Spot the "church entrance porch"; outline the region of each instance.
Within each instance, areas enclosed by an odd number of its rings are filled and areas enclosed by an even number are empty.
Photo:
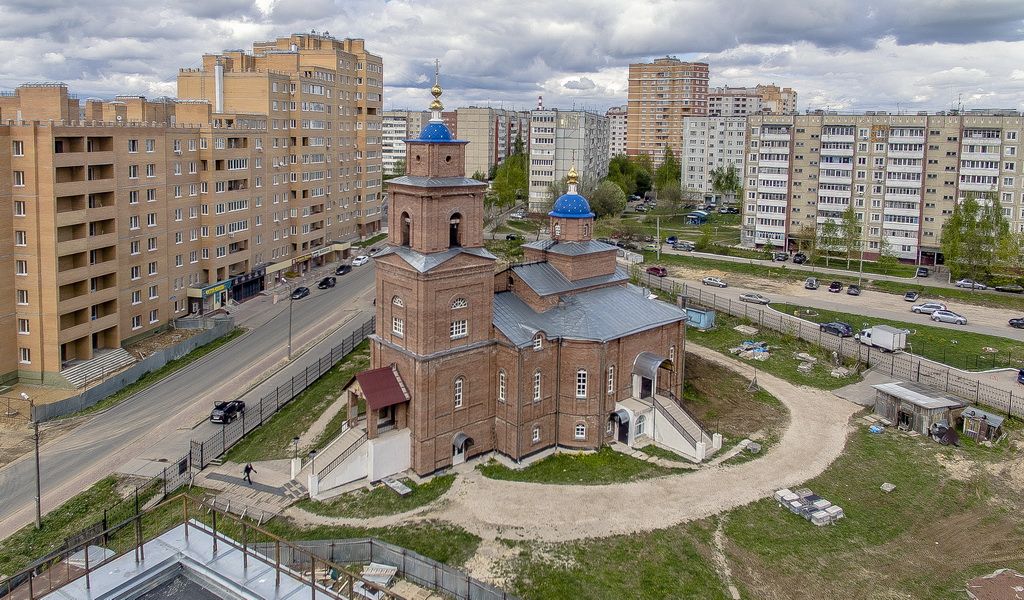
[[[453,444],[452,464],[453,466],[465,463],[467,450],[473,443],[473,439],[464,433],[459,431],[453,438],[452,446]]]

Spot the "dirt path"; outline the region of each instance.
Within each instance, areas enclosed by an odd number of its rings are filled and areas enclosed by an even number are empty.
[[[850,427],[849,418],[860,408],[828,392],[794,385],[764,372],[758,375],[759,385],[779,399],[790,412],[790,421],[779,443],[757,460],[730,466],[714,466],[694,472],[623,484],[597,486],[548,485],[488,479],[475,470],[464,472],[440,503],[410,513],[370,519],[331,519],[292,509],[285,513],[303,525],[344,524],[368,527],[388,526],[408,520],[428,518],[451,521],[488,540],[498,538],[553,542],[654,530],[702,518],[769,496],[776,489],[797,485],[821,473],[842,453]],[[692,343],[689,350],[743,374],[749,373],[749,367],[733,359]]]

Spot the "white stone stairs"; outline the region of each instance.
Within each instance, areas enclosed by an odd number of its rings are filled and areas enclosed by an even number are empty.
[[[135,357],[122,348],[102,350],[92,359],[75,365],[61,371],[61,375],[72,385],[77,388],[85,385],[91,381],[98,381],[115,372],[135,362]]]
[[[673,425],[686,437],[697,442],[704,442],[709,450],[712,448],[713,440],[711,434],[701,427],[681,406],[671,399],[666,397],[660,397],[654,406],[670,416],[674,419]]]
[[[317,471],[322,472],[338,458],[366,441],[366,431],[360,427],[346,429],[326,446],[317,453],[316,460]],[[312,473],[312,461],[306,461],[293,481],[301,483],[308,480],[308,476]],[[331,471],[323,472],[323,477],[327,476]],[[333,465],[332,470],[342,463]]]

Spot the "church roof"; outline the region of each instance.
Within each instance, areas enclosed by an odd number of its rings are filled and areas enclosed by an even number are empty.
[[[571,256],[576,256],[600,252],[604,252],[616,250],[616,247],[606,243],[592,240],[573,242],[562,242],[550,240],[541,240],[523,244],[522,247],[526,248],[546,251],[550,253]]]
[[[388,185],[405,185],[428,188],[454,187],[473,186],[483,186],[487,184],[477,180],[465,177],[429,177],[405,175],[388,181]]]
[[[588,202],[585,197],[577,193],[566,193],[559,197],[555,202],[552,209],[548,214],[553,217],[570,218],[578,219],[595,217],[595,213],[592,212]]]
[[[443,122],[429,121],[422,129],[418,139],[419,141],[440,142],[449,142],[453,141],[451,132]]]
[[[495,260],[497,258],[487,250],[483,248],[457,247],[440,252],[428,254],[424,254],[405,246],[389,246],[379,253],[376,258],[394,254],[400,257],[419,272],[424,273],[429,271],[460,254],[469,254],[483,258]]]
[[[596,276],[575,281],[570,281],[554,267],[546,262],[538,262],[515,266],[511,268],[532,290],[540,296],[544,296],[592,287],[598,285],[613,283],[618,283],[628,280],[628,273],[623,269],[618,269],[612,274]]]
[[[359,387],[370,409],[377,410],[393,405],[409,401],[410,398],[397,370],[393,365],[365,371],[356,375]]]
[[[535,311],[512,292],[502,292],[494,295],[493,324],[517,346],[525,346],[531,343],[535,334],[541,330],[546,336],[604,342],[671,323],[685,320],[687,316],[684,310],[662,301],[648,299],[641,288],[629,284],[590,290],[565,298],[564,304],[541,313]]]

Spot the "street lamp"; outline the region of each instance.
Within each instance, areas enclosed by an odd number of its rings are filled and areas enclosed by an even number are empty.
[[[313,449],[309,453],[308,455],[310,459],[311,463],[311,469],[310,474],[316,474],[315,463],[315,458],[317,454],[317,450]]]
[[[297,436],[292,438],[293,448],[293,459],[297,459],[298,446],[300,438]]]
[[[19,395],[24,401],[29,402],[29,414],[33,429],[34,437],[36,493],[35,497],[36,511],[35,526],[37,530],[42,528],[41,517],[41,489],[40,466],[39,431],[39,423],[34,417],[33,405],[28,394],[23,392]]]

